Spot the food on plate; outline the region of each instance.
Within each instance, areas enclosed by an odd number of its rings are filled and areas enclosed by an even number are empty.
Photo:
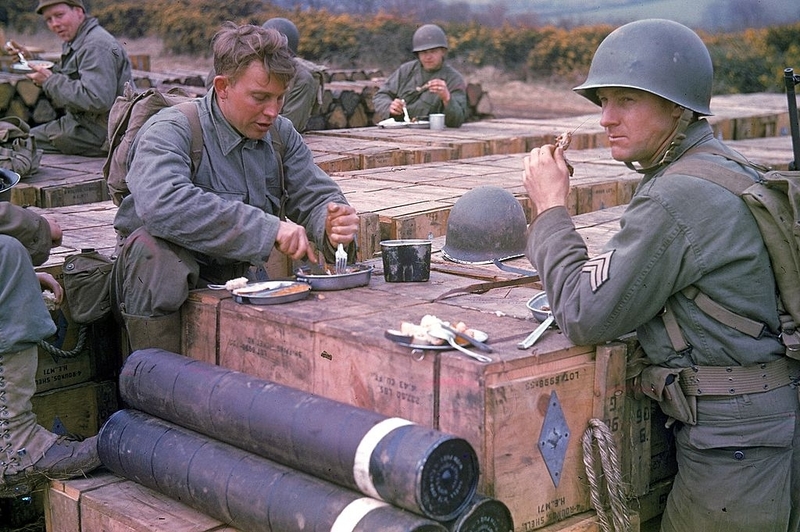
[[[234,279],[230,280],[225,283],[225,289],[231,291],[238,289],[245,288],[248,282],[248,279],[244,277]]]
[[[400,332],[404,335],[413,338],[412,343],[416,345],[443,345],[448,342],[443,339],[433,337],[428,332],[435,328],[440,328],[442,324],[474,338],[474,331],[466,326],[465,322],[459,322],[455,324],[443,320],[439,320],[436,316],[430,315],[424,315],[418,324],[407,322],[401,322]],[[463,343],[463,340],[457,339],[458,343]]]

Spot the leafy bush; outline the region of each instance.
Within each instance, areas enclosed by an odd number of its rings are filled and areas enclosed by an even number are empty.
[[[269,18],[282,16],[294,21],[300,33],[299,56],[334,68],[379,68],[389,73],[403,62],[412,59],[411,44],[413,34],[419,25],[420,10],[401,9],[400,0],[382,5],[391,7],[368,10],[373,15],[361,16],[312,8],[288,10],[276,7],[277,3],[260,0],[225,2],[212,0],[84,0],[90,11],[114,36],[134,38],[151,35],[162,38],[167,53],[209,55],[211,39],[224,21],[261,24]],[[439,23],[449,37],[449,59],[462,68],[492,66],[522,79],[556,77],[578,82],[585,77],[597,46],[614,28],[608,25],[579,26],[571,28],[535,25],[534,20],[519,18],[515,24],[482,24],[479,17],[470,22],[435,21],[438,11],[431,7],[425,20]],[[715,93],[783,91],[783,68],[790,67],[800,70],[800,22],[741,31],[700,35],[708,46],[715,68]],[[42,27],[41,18],[33,12],[34,0],[5,0],[4,7],[9,27],[33,29]]]

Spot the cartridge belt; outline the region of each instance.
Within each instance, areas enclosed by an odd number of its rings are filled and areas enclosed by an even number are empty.
[[[684,394],[688,396],[730,396],[765,392],[785,386],[793,383],[793,378],[797,380],[799,372],[798,364],[785,357],[770,362],[747,366],[691,366],[680,371],[680,377],[679,381]]]

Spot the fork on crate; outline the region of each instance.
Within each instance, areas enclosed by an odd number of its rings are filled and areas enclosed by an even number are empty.
[[[339,243],[337,249],[335,253],[335,274],[340,275],[346,273],[347,261],[348,256],[342,244],[343,243]]]

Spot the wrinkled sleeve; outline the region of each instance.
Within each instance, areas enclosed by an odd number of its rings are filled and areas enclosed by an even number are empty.
[[[676,286],[688,286],[696,279],[681,279],[679,269],[673,265],[696,261],[682,228],[658,202],[634,198],[620,221],[620,230],[612,237],[598,257],[589,258],[585,243],[575,227],[566,209],[562,207],[549,209],[536,217],[530,231],[526,255],[540,273],[557,323],[571,341],[581,345],[590,345],[612,340],[634,330],[660,313]],[[685,271],[696,271],[700,268],[694,267]]]
[[[400,90],[400,68],[390,75],[373,96],[374,114],[374,121],[377,122],[391,117],[389,109],[393,100],[398,97]]]
[[[327,216],[327,204],[331,202],[342,204],[349,204],[340,188],[333,179],[314,163],[312,153],[303,140],[302,136],[291,127],[287,127],[287,121],[278,124],[278,132],[281,136],[286,147],[286,151],[283,157],[284,172],[288,198],[286,215],[289,219],[305,227],[310,240],[320,249],[331,249],[325,234],[325,224]]]
[[[0,202],[0,233],[10,236],[21,242],[31,255],[31,259],[34,265],[40,265],[47,261],[52,245],[50,226],[46,219],[27,209],[5,202]]]
[[[118,60],[116,56],[118,52],[115,48],[104,47],[99,44],[88,44],[75,52],[79,56],[75,59],[79,67],[79,76],[75,79],[64,73],[54,73],[43,84],[44,91],[56,106],[65,108],[74,112],[101,113],[107,112],[112,106],[116,97],[118,82],[116,76]]]
[[[278,218],[237,200],[228,199],[195,185],[192,181],[191,164],[189,156],[191,137],[188,120],[178,111],[160,114],[158,119],[149,121],[141,130],[134,145],[129,163],[128,186],[135,198],[136,213],[150,234],[194,251],[230,260],[256,262],[266,260],[273,247],[279,224]]]
[[[468,106],[466,92],[466,83],[462,76],[455,72],[451,72],[446,81],[451,97],[448,105],[444,107],[445,123],[446,127],[456,128],[461,126],[466,121],[468,110]]]

